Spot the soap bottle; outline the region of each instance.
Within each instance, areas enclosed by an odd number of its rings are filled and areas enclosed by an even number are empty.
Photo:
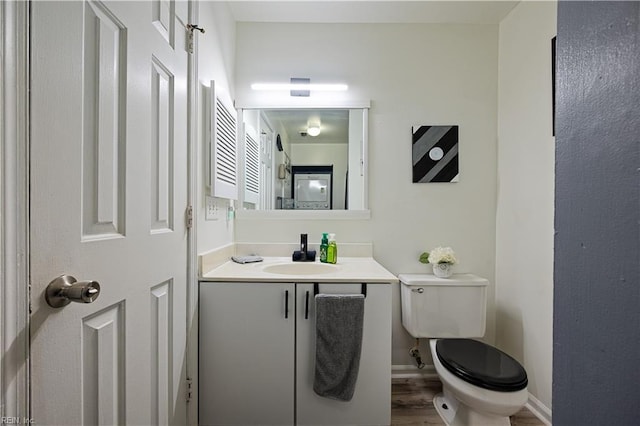
[[[337,263],[337,245],[335,239],[335,234],[331,233],[333,234],[329,234],[327,253],[327,262],[333,264]]]
[[[323,232],[320,247],[320,262],[325,263],[327,263],[327,259],[328,239],[328,234]]]

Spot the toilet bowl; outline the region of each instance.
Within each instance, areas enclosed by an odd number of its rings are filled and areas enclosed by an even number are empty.
[[[447,425],[451,426],[466,425],[489,425],[493,426],[510,425],[509,416],[519,411],[527,401],[528,397],[526,372],[517,361],[497,349],[478,341],[467,339],[431,339],[429,343],[436,371],[443,385],[443,392],[434,397],[434,406]],[[446,343],[455,343],[454,348],[447,348]],[[438,344],[445,347],[438,351]],[[464,351],[461,355],[455,351]],[[470,344],[471,348],[466,347]]]
[[[483,337],[485,330],[487,280],[471,274],[454,274],[451,278],[445,279],[426,274],[400,274],[403,325],[414,338],[430,338],[429,345],[436,371],[443,385],[443,392],[435,396],[433,402],[438,413],[448,426],[481,425],[510,426],[509,416],[520,410],[528,400],[526,371],[516,360],[503,352],[489,345],[471,338]]]

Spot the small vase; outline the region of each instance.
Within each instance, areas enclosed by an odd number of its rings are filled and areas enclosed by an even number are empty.
[[[433,264],[433,271],[435,276],[442,278],[449,278],[452,274],[451,264],[447,263],[440,263],[438,264]]]

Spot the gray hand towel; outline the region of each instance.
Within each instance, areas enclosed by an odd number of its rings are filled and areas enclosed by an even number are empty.
[[[364,303],[365,299],[362,294],[352,295],[339,295],[319,294],[315,296],[316,306],[316,354],[315,365],[314,392],[320,396],[349,402],[353,396],[357,379],[361,352],[363,329]]]

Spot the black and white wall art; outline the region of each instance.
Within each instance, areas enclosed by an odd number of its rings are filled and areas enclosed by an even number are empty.
[[[412,127],[412,159],[413,183],[446,182],[458,182],[458,152],[459,130],[457,125],[437,126],[422,125]]]

